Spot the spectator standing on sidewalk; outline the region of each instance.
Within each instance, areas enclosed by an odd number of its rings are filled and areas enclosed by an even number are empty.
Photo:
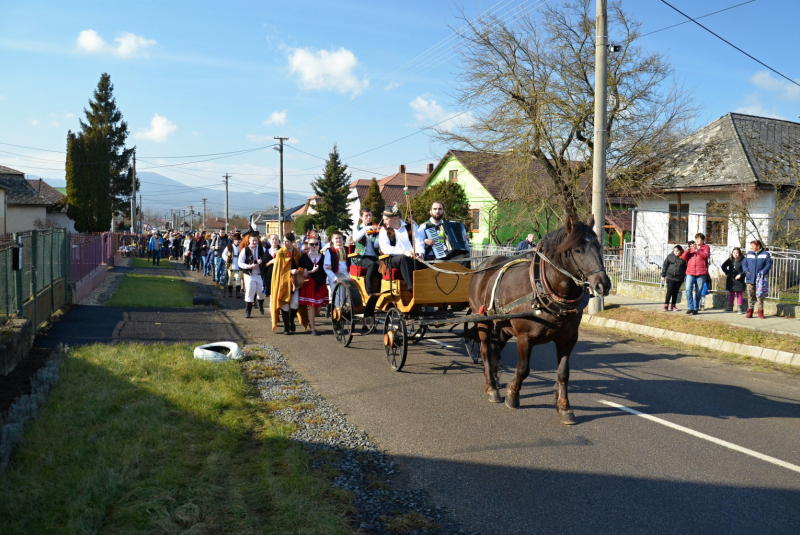
[[[163,248],[163,240],[158,233],[153,235],[149,242],[148,249],[151,254],[153,265],[160,265],[161,252]]]
[[[525,240],[520,241],[516,248],[516,252],[522,252],[526,250],[534,248],[536,246],[534,234],[528,234]]]
[[[708,266],[710,255],[710,247],[704,243],[706,236],[702,233],[695,234],[695,241],[689,243],[687,250],[683,253],[682,258],[687,263],[686,274],[686,286],[687,314],[697,315],[702,294],[703,285],[708,282]]]
[[[722,271],[727,275],[726,284],[726,289],[728,292],[728,305],[725,312],[732,312],[735,298],[738,306],[737,309],[739,314],[744,314],[743,293],[745,290],[745,277],[743,269],[744,258],[740,248],[736,247],[732,250],[731,255],[722,265]]]
[[[680,245],[676,245],[673,250],[673,254],[668,255],[665,259],[662,267],[661,276],[666,285],[666,293],[663,311],[677,311],[676,303],[680,291],[680,287],[686,277],[686,262],[682,260],[683,249]]]
[[[747,291],[748,307],[746,317],[751,319],[757,301],[757,309],[759,318],[765,319],[763,308],[764,298],[769,294],[768,285],[768,275],[772,265],[771,255],[763,248],[763,243],[759,240],[754,240],[750,242],[751,250],[747,255],[744,261],[743,266]]]

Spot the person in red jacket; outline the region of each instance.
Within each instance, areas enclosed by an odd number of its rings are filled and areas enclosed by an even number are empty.
[[[702,292],[703,285],[708,281],[708,268],[710,253],[710,247],[704,243],[705,239],[705,235],[699,232],[695,237],[695,242],[690,242],[687,250],[682,254],[682,259],[687,262],[686,275],[686,288],[687,314],[697,315]]]

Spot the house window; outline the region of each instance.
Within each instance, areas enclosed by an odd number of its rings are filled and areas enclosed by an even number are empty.
[[[457,181],[457,170],[450,170],[449,173],[449,180],[452,182]]]
[[[471,220],[471,227],[470,231],[474,233],[476,232],[480,232],[480,211],[481,210],[477,209],[470,210]]]
[[[689,204],[680,204],[680,212],[677,204],[669,204],[669,227],[668,242],[671,244],[682,244],[688,242],[688,224]]]
[[[711,245],[727,245],[729,213],[730,212],[728,203],[721,203],[714,201],[708,203],[706,211],[707,216],[706,227],[706,235],[707,243]]]

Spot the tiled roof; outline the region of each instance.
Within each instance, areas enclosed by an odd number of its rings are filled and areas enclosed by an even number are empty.
[[[404,188],[407,182],[409,194],[409,200],[413,199],[419,189],[424,185],[430,175],[426,173],[398,172],[398,173],[385,177],[377,181],[381,195],[386,205],[390,205],[396,202],[403,204],[405,201]],[[360,203],[363,203],[368,193],[371,180],[362,179],[354,181],[350,185],[351,189],[355,189]]]
[[[34,190],[25,178],[23,173],[4,166],[0,166],[0,185],[6,192],[7,205],[37,205],[44,206],[52,204],[48,202]]]
[[[225,218],[208,218],[204,223],[204,228],[209,229],[225,229]]]
[[[663,190],[705,187],[721,187],[775,182],[776,178],[798,184],[798,175],[792,168],[800,157],[800,123],[735,113],[729,113],[681,140],[663,160],[662,166],[649,182],[650,186]]]
[[[632,211],[622,210],[617,210],[613,211],[606,212],[606,225],[610,224],[618,230],[623,232],[632,231]]]
[[[406,179],[410,189],[413,186],[418,188],[422,186],[428,178],[429,174],[413,173],[407,172],[409,173],[397,173],[379,180],[378,181],[379,186],[397,186],[404,187]]]
[[[41,179],[35,180],[28,179],[27,182],[37,193],[46,200],[48,204],[56,204],[64,199],[65,195],[45,182]]]
[[[268,221],[278,221],[278,207],[273,207],[264,211],[258,211],[251,214],[249,218],[252,223],[259,224]],[[304,207],[306,205],[304,204],[292,207],[284,208],[284,221],[291,221],[293,218],[293,213]]]

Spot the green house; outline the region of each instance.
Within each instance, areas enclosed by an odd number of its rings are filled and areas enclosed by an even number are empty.
[[[502,245],[512,240],[518,241],[524,238],[524,233],[520,238],[520,232],[500,225],[494,225],[493,221],[502,221],[504,214],[500,213],[504,210],[514,210],[513,206],[505,206],[499,209],[505,168],[499,158],[471,151],[449,150],[434,169],[421,189],[419,193],[441,181],[456,181],[463,187],[467,196],[472,217],[471,233],[473,245],[497,243]],[[495,227],[495,240],[490,235],[491,227]]]

